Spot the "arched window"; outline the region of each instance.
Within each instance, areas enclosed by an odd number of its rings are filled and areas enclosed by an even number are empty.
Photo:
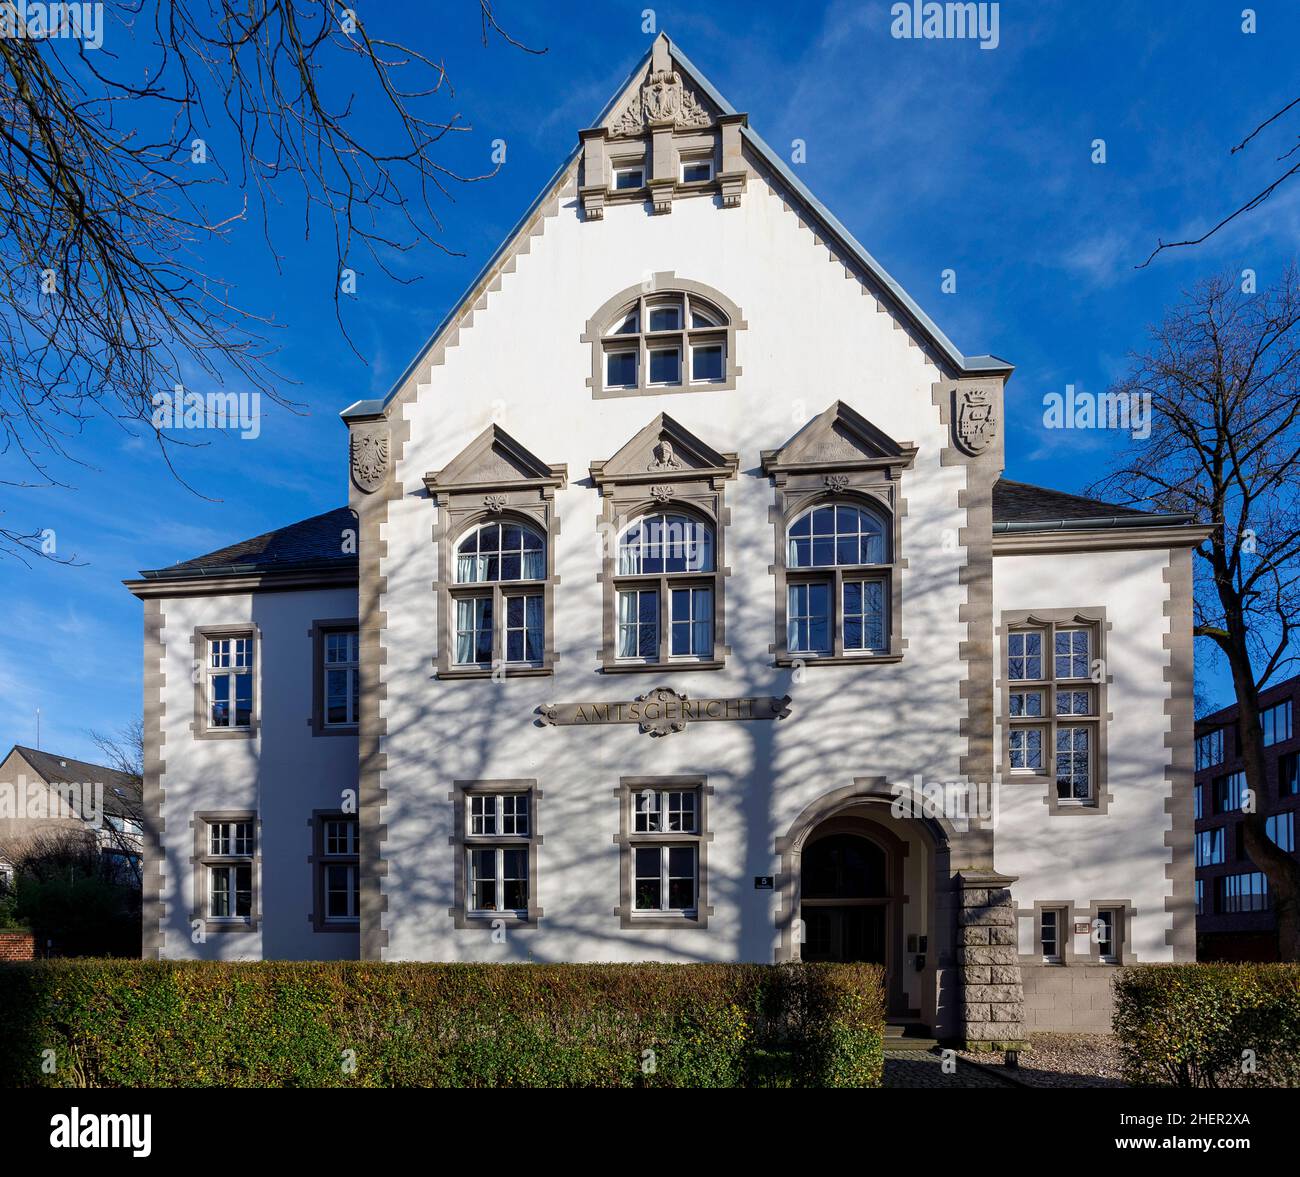
[[[744,326],[737,309],[720,294],[688,281],[673,281],[671,275],[656,275],[656,285],[649,291],[634,286],[609,301],[588,324],[585,336],[594,348],[592,385],[597,396],[630,395],[647,391],[675,392],[734,387],[737,372],[734,355],[735,330]]]
[[[659,512],[638,517],[622,531],[618,539],[615,578],[617,658],[656,663],[671,659],[712,660],[714,648],[714,533],[711,525],[691,514]]]
[[[499,661],[507,665],[540,665],[544,656],[544,590],[547,560],[544,535],[530,526],[509,520],[479,524],[458,540],[455,546],[454,611],[454,661],[457,666],[491,667]]]
[[[819,504],[798,515],[787,528],[787,648],[792,655],[813,656],[877,654],[889,652],[890,563],[891,559],[890,528],[883,512],[856,503],[834,502]]]

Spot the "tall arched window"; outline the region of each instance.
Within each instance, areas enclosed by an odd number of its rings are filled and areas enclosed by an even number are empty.
[[[544,593],[546,573],[545,537],[531,526],[510,520],[478,524],[455,544],[455,580],[451,591],[454,604],[454,663],[459,666],[490,667],[499,662],[509,665],[540,665],[544,656]]]
[[[799,514],[787,528],[787,649],[792,655],[830,656],[840,649],[846,655],[887,653],[890,639],[889,604],[890,527],[883,512],[857,503],[837,502],[820,504]]]
[[[614,586],[617,615],[617,657],[622,660],[662,663],[671,659],[712,660],[714,649],[714,529],[702,519],[682,513],[659,512],[638,517],[619,535]]]

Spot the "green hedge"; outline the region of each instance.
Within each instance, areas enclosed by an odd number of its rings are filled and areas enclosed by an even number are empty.
[[[1123,970],[1115,980],[1114,1030],[1119,1038],[1125,1079],[1133,1085],[1189,1087],[1300,1087],[1300,964],[1190,964],[1139,966]]]
[[[0,1086],[184,1087],[587,1086],[606,1087],[879,1086],[883,1062],[883,1001],[880,969],[865,965],[609,965],[262,962],[247,963],[63,960],[0,967]]]

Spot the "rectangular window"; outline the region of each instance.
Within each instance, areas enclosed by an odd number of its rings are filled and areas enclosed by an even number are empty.
[[[246,730],[252,727],[254,683],[254,637],[250,636],[212,637],[207,639],[206,677],[207,681],[207,724],[211,729]]]
[[[713,623],[712,589],[692,587],[671,589],[671,645],[670,652],[673,656],[711,658],[713,653],[712,627]]]
[[[1055,746],[1055,776],[1058,799],[1081,801],[1090,800],[1092,796],[1091,779],[1091,746],[1092,728],[1088,726],[1072,726],[1058,725],[1056,729]]]
[[[458,596],[454,600],[456,612],[455,660],[458,665],[491,665],[493,657],[493,596],[470,597]]]
[[[1288,699],[1260,713],[1264,745],[1268,746],[1292,739],[1292,702]]]
[[[867,652],[879,652],[887,649],[885,608],[885,584],[882,579],[866,580],[844,580],[843,585],[843,602],[844,648],[846,653],[858,651]]]
[[[1250,912],[1260,912],[1268,910],[1269,900],[1266,876],[1260,871],[1241,874],[1221,876],[1215,879],[1216,899],[1216,908],[1219,914],[1236,914]]]
[[[316,861],[318,873],[318,901],[322,915],[318,923],[355,925],[359,918],[359,824],[356,817],[344,815],[319,816],[319,842]]]
[[[831,652],[830,611],[830,584],[823,582],[792,584],[788,586],[787,645],[791,653],[827,654]]]
[[[1093,926],[1099,959],[1104,963],[1118,963],[1118,939],[1121,913],[1113,909],[1099,909]]]
[[[1200,916],[1206,914],[1204,880],[1198,879],[1195,882],[1195,893],[1196,915]]]
[[[1056,715],[1061,716],[1094,716],[1096,712],[1093,702],[1093,692],[1089,689],[1075,690],[1057,689],[1056,694]]]
[[[1062,925],[1062,913],[1055,909],[1043,909],[1041,913],[1040,928],[1040,941],[1043,960],[1048,963],[1060,963],[1062,959],[1061,945]]]
[[[1200,867],[1220,864],[1225,861],[1225,849],[1224,828],[1218,828],[1198,832],[1195,836],[1195,866]]]
[[[543,658],[544,600],[540,593],[521,595],[506,595],[504,599],[505,611],[505,662],[512,664],[540,664]]]
[[[645,185],[644,167],[636,166],[634,167],[616,167],[613,171],[613,186],[616,191],[622,191],[638,189]]]
[[[199,870],[204,877],[203,886],[206,919],[226,924],[251,924],[253,913],[253,878],[255,847],[255,819],[251,817],[234,819],[205,819],[198,815],[196,819],[200,831]]]
[[[707,343],[703,344],[693,344],[691,348],[692,366],[692,380],[696,382],[711,382],[722,381],[725,377],[725,354],[724,345],[720,343]]]
[[[1010,715],[1014,718],[1030,717],[1035,718],[1043,716],[1043,693],[1040,689],[1039,690],[1013,691],[1009,693],[1009,703]]]
[[[1221,764],[1224,759],[1224,731],[1221,727],[1196,738],[1195,747],[1195,767],[1197,771]]]
[[[1037,681],[1043,679],[1042,666],[1042,632],[1026,631],[1008,634],[1008,671],[1010,679],[1015,680]]]
[[[325,726],[355,726],[359,720],[359,633],[355,630],[326,631],[323,636],[324,684],[323,714]]]
[[[492,789],[480,786],[461,794],[462,854],[464,893],[463,916],[472,919],[486,919],[504,915],[526,920],[532,918],[532,876],[535,826],[531,791],[524,789]]]
[[[648,328],[649,332],[672,331],[682,330],[682,305],[678,302],[661,304],[649,304],[647,308],[648,318]]]
[[[657,917],[690,919],[704,923],[701,876],[703,871],[704,831],[703,789],[698,778],[649,778],[641,788],[626,780],[623,807],[623,836],[624,905],[620,909],[624,927],[634,926],[638,921]]]
[[[633,388],[637,386],[638,353],[635,349],[622,348],[606,352],[606,387],[628,387]]]
[[[677,347],[649,349],[649,382],[653,385],[672,385],[681,383],[681,350]]]
[[[634,850],[636,874],[634,884],[635,910],[639,912],[675,913],[690,916],[696,912],[696,847],[692,845],[638,846]]]
[[[1204,814],[1204,797],[1203,799],[1204,787],[1200,784],[1194,785],[1194,819],[1200,821]]]
[[[682,183],[702,183],[710,181],[713,177],[713,164],[711,159],[684,159],[681,164],[680,175]]]
[[[1035,727],[1016,727],[1009,732],[1011,768],[1013,772],[1041,773],[1043,769],[1043,745],[1044,729]]]
[[[1054,657],[1055,679],[1087,679],[1090,674],[1090,631],[1086,629],[1065,629],[1057,628],[1054,637]]]
[[[1278,765],[1278,793],[1279,797],[1296,795],[1300,790],[1300,757],[1295,753],[1289,753],[1279,757]]]
[[[1294,812],[1286,811],[1269,816],[1266,820],[1266,831],[1269,838],[1282,850],[1290,852],[1295,850],[1294,827]]]
[[[641,658],[651,661],[657,661],[659,647],[658,624],[658,591],[651,589],[632,589],[619,591],[619,658]]]
[[[1246,787],[1245,772],[1236,772],[1225,776],[1217,778],[1213,781],[1214,801],[1214,810],[1216,814],[1221,814],[1241,811]]]

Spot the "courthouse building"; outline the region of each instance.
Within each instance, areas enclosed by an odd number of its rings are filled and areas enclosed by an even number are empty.
[[[1150,515],[1004,479],[1007,361],[960,351],[670,40],[661,35],[386,397],[348,406],[335,457],[349,506],[129,582],[145,606],[146,952],[166,958],[327,958],[454,961],[881,961],[891,1015],[946,1037],[1005,1044],[1036,1028],[1105,1028],[1116,965],[1190,959],[1194,951],[1191,546],[1205,533],[1184,516]]]

